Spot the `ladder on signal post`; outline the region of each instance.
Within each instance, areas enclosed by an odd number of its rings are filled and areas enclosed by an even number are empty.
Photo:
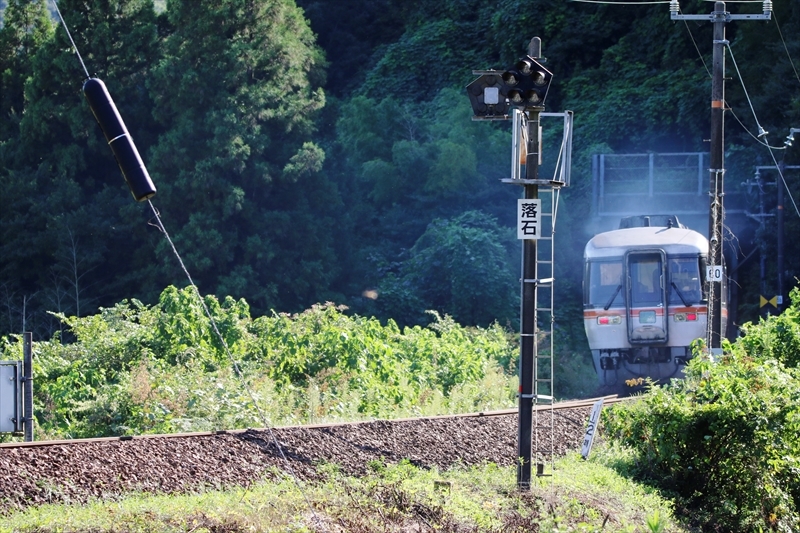
[[[534,113],[529,117],[527,113],[515,109],[512,114],[512,177],[503,182],[521,185],[525,188],[525,198],[518,200],[517,237],[536,244],[523,244],[521,291],[520,351],[520,420],[519,435],[521,462],[518,471],[518,484],[524,486],[529,480],[529,467],[536,463],[536,476],[551,476],[554,466],[554,284],[555,280],[554,241],[555,226],[560,188],[569,185],[571,160],[572,113]],[[532,179],[521,167],[531,161],[530,147],[540,154],[547,151],[541,143],[541,117],[561,117],[563,121],[563,138],[558,148],[553,178],[539,180],[538,163]],[[550,464],[550,474],[544,470]],[[530,263],[535,263],[533,270]]]
[[[555,225],[560,187],[553,186],[541,195],[542,202],[541,217],[541,233],[538,241],[536,262],[537,266],[536,298],[534,331],[535,331],[533,378],[534,410],[532,449],[532,461],[537,465],[536,476],[547,476],[545,469],[549,464],[551,472],[554,468],[554,404],[555,400],[554,387],[554,283],[555,279],[554,264],[554,243]]]

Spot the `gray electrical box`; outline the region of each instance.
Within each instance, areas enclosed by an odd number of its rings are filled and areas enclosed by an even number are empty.
[[[23,431],[22,414],[22,384],[21,379],[23,371],[22,370],[22,361],[0,361],[0,433],[17,433]]]

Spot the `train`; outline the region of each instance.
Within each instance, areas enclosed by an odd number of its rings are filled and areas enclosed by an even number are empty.
[[[708,285],[705,280],[709,243],[705,236],[682,225],[675,215],[643,215],[623,218],[618,229],[597,234],[585,245],[583,293],[585,331],[600,386],[623,388],[627,385],[641,385],[646,378],[658,383],[682,377],[685,365],[693,356],[692,345],[695,339],[706,339],[708,319]],[[721,289],[721,317],[724,331],[727,314],[727,276],[723,274],[721,284],[712,284]]]

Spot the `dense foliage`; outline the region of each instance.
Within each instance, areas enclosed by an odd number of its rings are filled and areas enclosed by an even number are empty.
[[[202,293],[247,300],[254,316],[299,312],[326,300],[404,327],[431,323],[433,310],[466,325],[517,327],[519,246],[511,231],[518,189],[499,182],[508,175],[509,124],[474,122],[463,89],[475,69],[502,68],[523,55],[532,36],[540,36],[554,77],[546,110],[576,112],[572,185],[561,197],[556,250],[557,347],[564,368],[586,370],[580,301],[581,251],[593,228],[590,218],[592,153],[707,150],[711,25],[703,21],[673,25],[665,6],[620,6],[551,0],[482,2],[476,0],[412,1],[223,0],[219,2],[130,0],[62,0],[59,4],[89,73],[104,79],[160,191],[152,201]],[[66,326],[60,316],[87,317],[124,299],[155,305],[164,287],[184,284],[186,276],[148,207],[131,201],[114,160],[79,88],[85,75],[63,28],[57,26],[45,0],[7,0],[0,32],[0,181],[4,206],[0,214],[0,334],[33,331],[37,339],[47,339]],[[726,33],[737,59],[725,100],[736,120],[728,120],[728,187],[739,187],[757,164],[772,163],[771,155],[748,134],[755,129],[750,103],[761,125],[775,136],[797,124],[799,79],[793,61],[800,43],[788,38],[800,29],[800,5],[789,0],[774,0],[774,21],[728,24]],[[744,260],[738,267],[741,321],[756,316],[759,292],[771,293],[767,283],[757,283],[757,262]],[[773,253],[773,219],[766,219],[756,242],[764,254]],[[788,244],[784,280],[793,278],[800,255]],[[707,2],[682,0],[685,13],[707,13]],[[754,257],[749,235],[736,243],[740,259]],[[725,220],[729,228],[754,227],[743,214]],[[797,230],[800,219],[787,208],[787,234]],[[752,5],[731,3],[732,12],[752,12]],[[788,192],[797,192],[796,179],[787,173]],[[787,149],[784,160],[791,165],[797,156]],[[546,166],[556,155],[544,153]]]
[[[297,312],[326,299],[403,324],[426,323],[425,309],[436,309],[481,326],[509,319],[509,292],[517,292],[514,272],[492,278],[501,297],[480,314],[470,309],[474,302],[451,301],[422,285],[447,287],[452,282],[446,269],[418,272],[422,236],[440,225],[476,234],[471,242],[496,242],[491,261],[505,269],[504,250],[516,249],[514,236],[496,229],[512,226],[514,189],[498,181],[508,175],[508,124],[474,123],[462,87],[472,79],[471,70],[505,66],[523,54],[532,35],[540,36],[555,79],[547,101],[548,109],[576,111],[574,186],[566,192],[560,218],[557,284],[564,328],[579,318],[580,251],[592,228],[585,217],[590,199],[590,157],[593,152],[705,150],[710,24],[672,24],[664,6],[614,6],[538,0],[521,9],[518,3],[453,0],[435,2],[244,0],[213,2],[130,0],[63,0],[59,3],[89,72],[105,80],[160,191],[154,201],[189,270],[206,293],[247,299],[257,315],[275,310]],[[131,202],[113,159],[80,93],[81,66],[43,0],[8,0],[0,33],[0,179],[5,207],[0,215],[1,333],[31,330],[44,339],[61,326],[47,311],[82,316],[127,297],[154,304],[164,286],[182,283],[184,275],[152,221],[149,207]],[[798,111],[791,58],[799,51],[797,42],[782,41],[800,25],[800,7],[788,0],[776,0],[774,23],[730,24],[727,33],[762,126],[775,133],[789,128]],[[769,162],[769,154],[732,120],[728,139],[735,187],[749,175],[751,164]],[[726,99],[739,120],[752,129],[748,101],[737,79],[731,81]],[[753,318],[756,283],[742,284],[743,311]],[[460,217],[470,210],[495,219],[497,227],[473,224]],[[482,285],[487,273],[476,268],[460,274],[470,287]],[[706,12],[705,2],[682,1],[683,12]],[[797,253],[787,252],[787,280],[795,270]],[[739,268],[743,276],[757,275],[752,261]],[[732,4],[731,11],[748,11],[752,6]],[[787,232],[795,230],[798,221],[789,216]],[[761,240],[767,254],[773,240]],[[752,243],[739,242],[744,255]],[[447,253],[463,254],[458,244]]]
[[[662,388],[652,388],[641,401],[614,410],[606,419],[607,431],[638,452],[638,474],[678,496],[686,512],[707,531],[796,531],[800,525],[800,380],[797,349],[800,336],[800,292],[796,288],[792,294],[792,305],[784,314],[745,326],[745,336],[735,344],[727,346],[725,356],[713,363],[707,356],[694,359],[687,368],[687,378]]]
[[[149,307],[135,300],[125,301],[88,317],[62,317],[75,341],[63,345],[58,335],[49,341],[35,342],[35,411],[37,418],[37,439],[199,430],[416,415],[513,407],[516,350],[503,327],[465,328],[448,317],[433,316],[432,324],[401,329],[392,321],[383,326],[377,319],[346,315],[333,304],[317,305],[297,315],[277,314],[252,318],[246,301],[227,298],[222,302],[209,295],[201,301],[194,289],[169,287],[162,293],[158,303]],[[20,360],[19,342],[5,338],[1,359]]]

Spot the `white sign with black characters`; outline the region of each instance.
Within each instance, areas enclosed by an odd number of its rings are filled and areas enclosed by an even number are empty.
[[[541,199],[518,199],[517,220],[517,235],[518,239],[539,239],[541,230]]]
[[[721,282],[724,276],[723,267],[719,265],[708,265],[706,268],[706,275],[707,279],[713,282]]]

